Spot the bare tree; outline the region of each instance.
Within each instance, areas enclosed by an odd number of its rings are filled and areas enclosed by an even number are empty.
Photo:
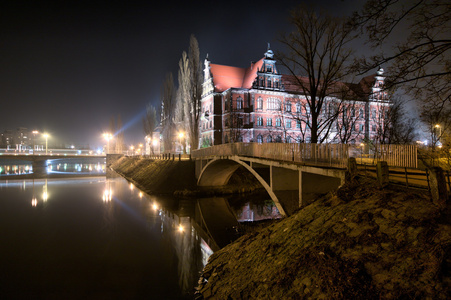
[[[168,73],[166,77],[163,87],[162,96],[162,114],[161,118],[162,130],[163,139],[164,151],[167,152],[171,151],[175,136],[175,130],[174,115],[176,104],[175,90],[173,77],[172,73]]]
[[[390,65],[387,73],[386,88],[391,88],[395,86],[399,86],[422,102],[432,99],[439,99],[444,102],[451,103],[451,88],[450,84],[451,78],[451,41],[450,37],[451,19],[451,3],[447,0],[368,0],[361,11],[354,13],[351,23],[368,37],[368,42],[377,53],[369,58],[363,57],[356,61],[356,67],[362,74],[381,65]],[[387,52],[386,45],[391,45],[391,49]],[[384,53],[381,49],[382,45],[385,49]]]
[[[188,104],[189,114],[185,115],[189,120],[188,126],[191,149],[199,149],[199,128],[201,113],[202,85],[203,81],[203,77],[202,64],[200,61],[200,52],[197,40],[194,35],[191,35],[190,40],[190,44],[188,58],[189,56],[190,76],[191,82],[190,86],[191,90],[191,96],[190,101]]]
[[[292,11],[291,22],[296,29],[287,35],[282,37],[281,42],[290,50],[287,55],[280,53],[279,60],[289,71],[293,76],[293,84],[299,87],[306,99],[306,107],[310,111],[305,113],[308,118],[305,123],[310,130],[310,142],[315,143],[320,143],[326,140],[333,122],[330,118],[321,118],[321,113],[327,97],[334,94],[336,87],[336,82],[342,81],[347,75],[347,64],[350,60],[352,51],[346,47],[349,42],[354,39],[351,29],[344,20],[322,14],[318,15],[311,9],[301,6]]]
[[[153,132],[154,132],[158,125],[157,113],[157,109],[153,105],[149,104],[146,107],[146,115],[142,118],[143,128],[144,134],[147,136],[152,136]]]

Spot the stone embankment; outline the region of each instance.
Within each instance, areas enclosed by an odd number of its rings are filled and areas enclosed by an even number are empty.
[[[363,179],[357,179],[335,192],[324,196],[291,216],[258,231],[244,236],[212,255],[199,282],[198,299],[451,299],[451,231],[449,206],[442,211],[432,203],[430,197],[425,193],[410,191],[392,187],[381,189],[373,182]]]
[[[228,185],[223,187],[207,188],[198,188],[195,176],[195,162],[187,160],[177,161],[179,160],[155,160],[138,157],[121,157],[110,166],[113,170],[132,182],[142,190],[149,194],[167,194],[182,197],[191,197],[221,195],[250,192],[263,189],[257,180],[248,174],[242,169],[238,169],[230,179]]]

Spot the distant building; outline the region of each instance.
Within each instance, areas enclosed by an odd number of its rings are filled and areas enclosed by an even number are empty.
[[[309,108],[306,104],[306,97],[293,76],[279,73],[276,64],[272,50],[268,49],[263,58],[246,68],[213,64],[207,59],[205,60],[202,105],[202,114],[200,126],[200,143],[201,147],[232,142],[256,142],[260,143],[279,142],[310,142],[310,132],[307,124],[309,113]],[[346,142],[356,143],[375,138],[386,110],[390,105],[387,93],[381,89],[384,83],[383,69],[379,68],[376,74],[362,78],[358,84],[342,83],[336,83],[346,94],[345,96],[333,95],[327,96],[322,115],[324,121],[339,107],[346,107],[335,120],[331,130],[326,137],[327,142],[342,143],[346,133]]]

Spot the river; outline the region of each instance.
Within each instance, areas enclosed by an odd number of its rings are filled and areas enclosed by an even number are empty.
[[[231,206],[225,198],[214,198],[191,200],[180,200],[147,195],[120,177],[111,178],[98,176],[58,179],[0,180],[0,236],[2,242],[0,260],[0,297],[4,299],[191,299],[200,273],[212,253],[238,236],[234,222],[279,217],[272,204],[253,205],[250,201],[239,204],[235,201]]]

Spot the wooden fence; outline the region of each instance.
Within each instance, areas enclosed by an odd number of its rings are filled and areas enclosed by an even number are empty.
[[[345,168],[347,166],[348,152],[348,145],[342,144],[306,144],[284,143],[266,143],[262,144],[254,143],[232,143],[228,144],[217,145],[210,147],[192,151],[192,158],[200,158],[214,156],[229,156],[236,155],[241,156],[263,158],[277,160],[297,162],[307,164]]]

